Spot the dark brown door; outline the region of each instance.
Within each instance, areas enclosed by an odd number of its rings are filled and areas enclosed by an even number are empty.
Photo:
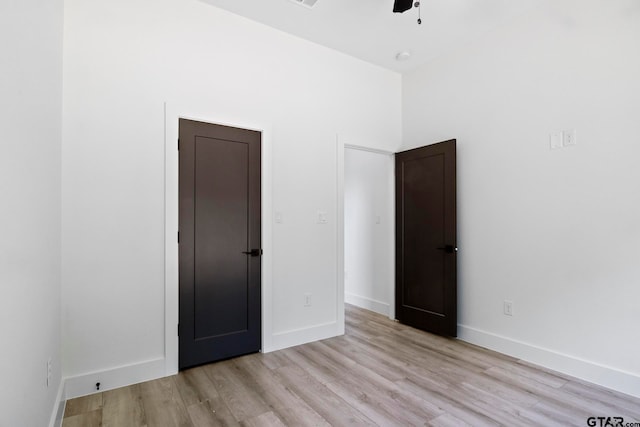
[[[180,369],[258,351],[261,344],[261,136],[259,132],[181,119],[179,125],[180,140],[179,175],[179,363]]]
[[[396,317],[401,322],[414,327],[441,335],[457,336],[457,282],[456,273],[457,257],[456,234],[456,140],[440,143],[396,154]]]

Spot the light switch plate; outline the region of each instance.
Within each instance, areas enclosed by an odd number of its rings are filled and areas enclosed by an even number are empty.
[[[513,316],[513,302],[508,300],[505,300],[503,305],[503,309],[504,315],[509,316]]]
[[[563,145],[563,132],[558,131],[556,132],[552,132],[550,135],[550,149],[553,150],[561,148]]]

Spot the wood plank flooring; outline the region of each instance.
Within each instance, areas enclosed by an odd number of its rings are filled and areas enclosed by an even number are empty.
[[[178,375],[67,401],[63,427],[128,427],[281,426],[341,426],[348,425],[409,426],[414,425],[443,426],[586,426],[588,417],[623,417],[626,423],[640,423],[640,400],[456,340],[431,335],[391,321],[383,316],[347,305],[346,335],[267,354],[255,354],[187,370]]]

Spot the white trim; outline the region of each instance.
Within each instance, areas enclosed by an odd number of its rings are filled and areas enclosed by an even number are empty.
[[[344,219],[344,181],[345,167],[344,160],[345,148],[375,153],[388,156],[392,158],[396,155],[394,152],[374,148],[361,144],[355,144],[349,143],[352,139],[337,135],[337,212],[336,216],[337,220],[337,235],[336,244],[338,284],[337,292],[342,304],[338,303],[338,322],[342,324],[342,335],[344,332],[344,302],[345,298],[344,277],[344,244],[345,240]],[[395,252],[390,250],[390,257],[389,262],[391,267],[389,276],[387,280],[391,284],[388,290],[389,304],[386,314],[391,320],[395,319]],[[395,173],[391,173],[389,179],[389,193],[390,197],[388,204],[391,232],[395,240]],[[392,161],[392,168],[395,169],[395,163]]]
[[[389,316],[390,304],[383,302],[373,299],[357,295],[351,293],[345,292],[345,302],[356,306],[362,308],[381,314],[385,316]]]
[[[392,249],[389,253],[389,265],[391,266],[387,280],[389,281],[390,285],[388,289],[388,302],[389,300],[388,317],[394,321],[396,317],[395,309],[396,310],[396,255],[395,251],[396,245],[396,209],[395,158],[395,153],[391,153],[391,168],[392,172],[388,178],[388,192],[389,196],[388,209],[389,226],[391,227],[390,233],[392,237]]]
[[[590,382],[634,396],[640,397],[640,375],[628,372],[569,355],[503,336],[464,325],[458,324],[458,339],[508,355]]]
[[[178,159],[177,142],[179,134],[179,118],[194,120],[260,131],[262,135],[261,163],[262,185],[262,246],[264,253],[262,257],[262,352],[273,352],[272,315],[272,187],[272,125],[260,119],[241,117],[230,117],[221,111],[212,111],[209,106],[182,105],[178,103],[165,103],[165,365],[165,375],[172,375],[178,373],[178,339],[177,335],[178,313],[178,248],[176,236],[178,229]]]
[[[65,405],[65,379],[61,378],[53,408],[52,409],[52,413],[49,424],[49,427],[59,427],[62,425],[62,421],[64,417]]]
[[[373,148],[364,146],[351,144],[348,143],[344,143],[344,148],[352,149],[362,151],[374,153],[384,155],[390,156],[394,156],[395,154],[396,153],[390,151]]]
[[[273,336],[273,351],[277,350],[321,340],[337,336],[336,335],[336,331],[339,327],[339,323],[337,321],[333,321],[313,326],[276,333]]]
[[[160,378],[165,377],[165,358],[161,358],[101,371],[97,371],[66,378],[64,380],[64,398],[68,400],[74,398],[96,393],[96,383],[100,381],[100,392],[110,390]]]
[[[336,203],[336,297],[336,305],[337,335],[344,335],[345,331],[345,282],[344,273],[345,269],[344,260],[345,256],[344,251],[344,236],[345,232],[344,227],[345,222],[344,213],[344,158],[345,152],[344,143],[338,134],[336,137],[336,169],[337,173],[336,182],[336,192],[337,196]]]

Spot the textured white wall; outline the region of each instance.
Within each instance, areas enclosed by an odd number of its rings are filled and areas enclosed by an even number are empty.
[[[640,295],[640,169],[637,165],[640,154],[640,4],[634,0],[541,2],[534,12],[455,52],[403,77],[403,127],[405,148],[458,137],[458,170],[460,323],[481,333],[531,346],[627,374],[626,382],[602,381],[640,396],[640,342],[635,338],[640,320]],[[577,129],[577,146],[550,151],[549,133],[566,129]],[[504,299],[514,302],[514,317],[502,315]],[[578,374],[599,380],[587,371]],[[575,369],[576,361],[565,370]]]
[[[107,2],[92,0],[67,0],[65,6],[64,133],[63,156],[63,212],[64,346],[66,375],[77,375],[163,357],[164,347],[164,147],[163,104],[205,107],[225,117],[256,119],[271,126],[273,149],[273,210],[283,213],[284,222],[273,226],[273,333],[281,333],[336,321],[336,134],[343,133],[388,142],[390,150],[400,144],[400,75],[241,18],[194,0],[119,0]],[[329,213],[327,225],[315,224],[318,209]],[[304,293],[312,293],[312,307],[304,307]]]
[[[0,334],[2,341],[0,361],[0,426],[39,427],[48,425],[55,406],[61,378],[60,355],[60,170],[62,84],[62,0],[26,0],[0,2],[0,37],[2,48],[0,91],[0,215]],[[47,389],[47,362],[50,357],[52,361],[52,379]]]
[[[392,301],[391,296],[395,286],[393,272],[394,238],[392,186],[393,178],[393,156],[360,150],[347,148],[345,152],[344,193],[344,206],[345,224],[344,228],[345,254],[345,296],[347,302],[387,315]]]

